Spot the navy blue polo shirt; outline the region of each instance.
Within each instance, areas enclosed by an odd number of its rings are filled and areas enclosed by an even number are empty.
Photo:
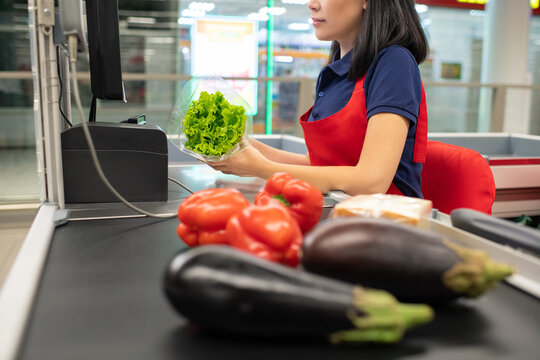
[[[416,61],[412,55],[406,48],[395,45],[382,50],[375,58],[367,71],[364,84],[367,118],[379,113],[393,113],[403,116],[409,120],[410,124],[404,149],[393,183],[404,195],[422,198],[421,187],[421,178],[422,164],[413,162],[414,139],[416,132],[416,126],[422,98],[422,86],[420,74]],[[316,91],[316,97],[312,111],[307,121],[314,121],[325,118],[338,112],[347,104],[352,95],[356,81],[348,79],[348,74],[351,64],[351,50],[342,59],[336,59],[322,69],[317,80]]]

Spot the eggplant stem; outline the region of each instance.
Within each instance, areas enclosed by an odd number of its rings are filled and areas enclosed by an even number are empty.
[[[479,250],[466,248],[445,239],[444,244],[458,255],[463,261],[456,264],[442,275],[442,280],[445,286],[456,293],[462,294],[467,297],[476,297],[488,290],[494,287],[502,280],[516,272],[513,268],[505,264],[492,261],[485,252]]]
[[[346,314],[356,329],[340,331],[331,334],[329,339],[331,343],[352,342],[365,342],[394,343],[401,339],[408,328],[431,321],[434,316],[433,310],[428,305],[420,304],[402,304],[397,301],[394,296],[387,292],[382,290],[366,289],[359,287],[353,288],[354,309],[349,309]]]

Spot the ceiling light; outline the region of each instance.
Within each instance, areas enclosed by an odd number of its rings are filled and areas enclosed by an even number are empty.
[[[275,62],[288,63],[292,63],[294,60],[295,59],[291,56],[274,56],[273,58]]]
[[[309,0],[281,0],[282,3],[286,4],[290,4],[303,5],[308,4]]]
[[[305,31],[310,29],[310,24],[306,23],[292,23],[288,25],[288,29],[290,30],[297,31]]]
[[[415,6],[416,12],[420,14],[420,13],[424,13],[428,11],[429,9],[430,8],[426,5],[422,4],[416,4]]]
[[[193,18],[185,17],[179,17],[178,20],[178,24],[181,25],[191,25],[193,24],[195,20]]]
[[[215,7],[215,5],[214,3],[206,2],[193,2],[189,4],[188,8],[192,10],[197,10],[201,11],[208,12],[212,11]]]
[[[262,13],[258,12],[260,13],[251,13],[247,16],[249,20],[262,21],[268,21],[269,17],[267,14]]]
[[[264,7],[259,10],[259,13],[264,14],[268,14],[272,15],[277,16],[283,15],[286,11],[286,8],[282,7]]]
[[[182,17],[204,17],[206,14],[207,13],[203,10],[199,10],[185,9],[181,12]]]

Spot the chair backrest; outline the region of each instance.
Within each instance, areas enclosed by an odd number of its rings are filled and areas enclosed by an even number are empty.
[[[426,160],[423,167],[422,176],[422,192],[425,198],[433,201],[433,207],[447,214],[457,208],[468,208],[491,214],[491,210],[495,196],[495,185],[493,175],[486,159],[476,151],[462,147],[435,141],[428,141],[426,149]]]

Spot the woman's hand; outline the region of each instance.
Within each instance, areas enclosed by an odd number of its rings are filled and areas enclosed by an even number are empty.
[[[213,168],[226,174],[233,174],[239,176],[257,176],[265,178],[270,175],[267,175],[269,166],[272,163],[266,158],[255,148],[246,142],[242,142],[242,149],[225,160],[217,162],[206,162],[206,164]]]

